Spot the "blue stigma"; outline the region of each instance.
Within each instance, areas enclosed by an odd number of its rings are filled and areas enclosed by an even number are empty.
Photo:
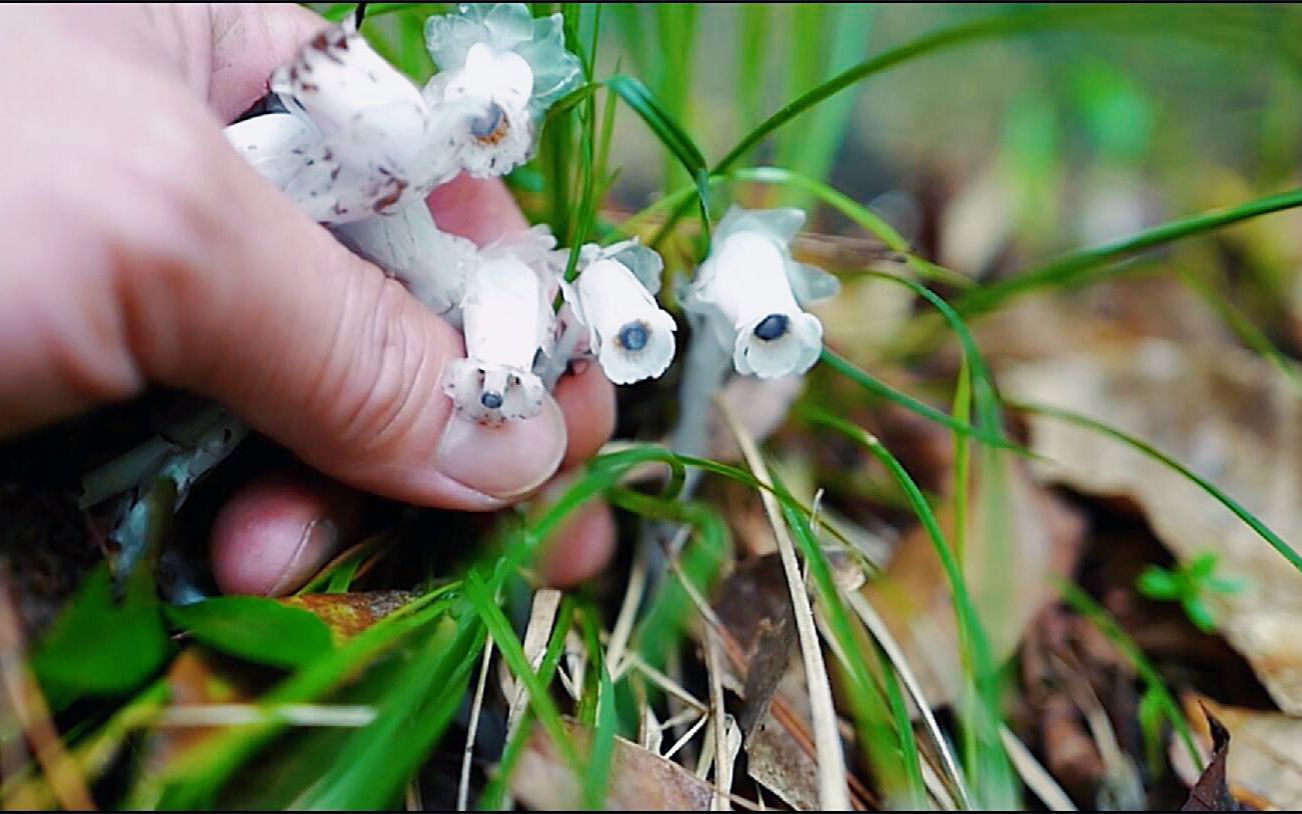
[[[493,135],[501,123],[504,116],[504,111],[497,103],[492,102],[484,115],[474,118],[470,124],[470,131],[473,136],[480,139],[484,139]]]
[[[481,395],[481,403],[485,408],[492,409],[496,409],[501,407],[503,403],[503,398],[499,393],[493,392],[486,392]]]
[[[763,319],[754,329],[754,335],[763,340],[771,341],[781,337],[787,332],[789,325],[789,320],[787,316],[782,314],[771,314]]]
[[[645,324],[638,322],[633,322],[621,327],[618,339],[621,346],[630,351],[639,351],[646,346],[648,339],[648,333]]]

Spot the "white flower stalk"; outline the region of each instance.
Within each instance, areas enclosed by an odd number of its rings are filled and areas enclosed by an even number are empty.
[[[740,374],[771,378],[804,373],[816,362],[821,350],[823,329],[818,318],[801,310],[799,299],[808,302],[836,293],[836,279],[818,269],[794,262],[787,245],[804,222],[804,212],[797,210],[748,211],[733,206],[714,232],[712,251],[684,296],[684,307],[701,316],[720,343],[731,350],[734,367]]]
[[[478,250],[472,242],[462,237],[442,232],[436,226],[428,207],[421,200],[395,213],[332,226],[331,230],[342,243],[354,252],[376,264],[390,276],[401,281],[415,297],[436,313],[442,315],[455,325],[460,326],[460,304],[465,295],[468,276],[478,262]]]
[[[473,177],[500,176],[528,160],[543,113],[556,100],[577,87],[583,76],[578,58],[564,49],[562,15],[534,19],[525,4],[498,4],[460,4],[454,14],[430,18],[426,24],[426,45],[439,71],[424,88],[425,101],[436,113],[449,105],[459,104],[475,111],[458,119],[459,124],[449,139],[461,167]]]
[[[491,425],[538,415],[546,389],[532,369],[537,354],[550,348],[553,318],[548,297],[550,268],[536,269],[529,261],[545,257],[555,242],[545,231],[530,230],[486,248],[467,278],[460,310],[464,328],[467,358],[450,363],[442,385],[464,418]]]
[[[654,297],[659,288],[662,259],[653,251],[626,241],[603,251],[590,244],[581,251],[580,272],[574,283],[561,286],[578,322],[587,327],[589,345],[609,380],[615,384],[628,384],[662,375],[674,358],[676,326],[672,317],[658,306]]]

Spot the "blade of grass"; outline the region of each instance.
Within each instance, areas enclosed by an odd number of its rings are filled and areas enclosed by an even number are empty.
[[[497,769],[491,776],[476,805],[477,810],[497,810],[501,808],[513,770],[531,734],[533,711],[527,707],[514,732],[510,734]],[[573,604],[569,596],[563,596],[557,615],[559,623],[555,625],[536,674],[539,683],[549,687],[557,670],[565,639],[570,629]]]
[[[1241,504],[1218,487],[1182,464],[1139,438],[1130,435],[1103,422],[1072,411],[1056,407],[1018,402],[1009,402],[1009,406],[1020,411],[1065,421],[1114,439],[1165,465],[1199,487],[1237,516],[1296,569],[1302,572],[1302,556],[1286,542]]]
[[[1018,296],[1039,290],[1081,283],[1086,279],[1087,273],[1147,249],[1219,229],[1242,221],[1272,213],[1302,206],[1302,189],[1251,200],[1227,209],[1217,209],[1169,222],[1102,246],[1075,251],[997,284],[969,291],[955,302],[954,307],[961,314],[973,314],[987,312]]]
[[[822,362],[868,391],[946,427],[959,434],[976,439],[990,446],[1025,454],[1029,452],[1008,440],[990,432],[959,421],[947,414],[897,390],[872,377],[830,349],[825,348],[820,358]]]
[[[938,557],[952,596],[959,630],[963,661],[968,675],[975,684],[976,695],[967,709],[977,746],[973,752],[981,757],[983,766],[995,767],[1007,761],[998,734],[998,679],[988,638],[957,563],[934,514],[921,491],[898,460],[872,434],[853,424],[827,412],[810,408],[807,413],[810,419],[844,435],[863,447],[885,467],[905,493]],[[1000,792],[997,778],[983,776],[978,772],[976,779],[983,785],[995,784],[994,792]],[[988,804],[978,793],[977,804]],[[970,766],[969,772],[978,771]]]
[[[472,571],[466,578],[465,595],[483,622],[516,679],[524,685],[529,694],[531,706],[543,727],[563,757],[577,773],[581,773],[581,764],[565,729],[560,713],[545,686],[531,667],[519,641],[492,595],[487,584],[478,574]]]
[[[1159,700],[1163,711],[1175,730],[1195,767],[1201,766],[1201,760],[1190,729],[1177,703],[1154,666],[1148,660],[1135,642],[1116,622],[1109,613],[1084,591],[1076,585],[1058,580],[1059,590],[1064,602],[1095,625],[1121,652]]]
[[[710,231],[708,166],[698,147],[641,81],[629,75],[622,74],[606,79],[606,86],[616,93],[635,112],[639,115],[657,137],[680,163],[694,182],[700,210],[703,234],[708,235]]]

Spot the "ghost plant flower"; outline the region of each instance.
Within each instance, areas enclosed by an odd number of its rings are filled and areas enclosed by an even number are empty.
[[[506,174],[529,158],[544,111],[556,100],[576,88],[583,78],[578,58],[564,49],[561,14],[535,19],[524,4],[496,4],[459,4],[455,14],[429,18],[426,24],[426,45],[439,71],[426,86],[423,96],[435,112],[450,104],[473,105],[474,114],[459,118],[459,127],[450,139],[462,168],[476,178]]]
[[[608,379],[614,384],[629,384],[648,378],[660,377],[671,363],[675,352],[675,323],[668,313],[659,308],[654,297],[659,289],[663,261],[657,253],[631,240],[603,249],[591,244],[581,249],[578,278],[571,284],[561,284],[565,297],[579,323],[587,327],[590,349],[597,357]]]
[[[732,350],[733,364],[739,373],[768,379],[805,372],[816,362],[822,348],[822,324],[816,317],[803,311],[799,305],[835,294],[836,279],[818,269],[795,262],[787,245],[803,225],[804,213],[797,209],[748,211],[734,206],[719,224],[712,237],[712,250],[684,295],[684,308],[701,317],[724,347]]]
[[[449,364],[442,385],[463,417],[493,426],[507,420],[528,418],[538,414],[546,389],[532,368],[539,350],[548,351],[552,336],[552,315],[548,293],[555,270],[543,262],[555,242],[548,233],[534,229],[484,248],[466,279],[465,291],[460,307],[467,357]]]
[[[306,214],[323,223],[343,223],[394,212],[426,196],[433,188],[453,178],[459,170],[448,136],[472,117],[475,106],[466,102],[445,106],[436,117],[431,113],[419,88],[375,52],[350,21],[320,33],[299,51],[293,60],[272,72],[269,85],[286,111],[253,118],[226,128],[227,139],[258,171],[288,194]]]

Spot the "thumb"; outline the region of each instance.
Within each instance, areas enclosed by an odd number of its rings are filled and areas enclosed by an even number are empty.
[[[408,501],[452,508],[487,509],[536,489],[557,469],[566,448],[565,424],[559,408],[549,397],[537,417],[489,429],[456,416],[439,383],[446,363],[463,355],[461,336],[375,267],[351,254],[251,169],[219,139],[208,176],[220,186],[218,211],[204,224],[202,249],[184,271],[169,275],[133,274],[125,296],[136,356],[146,375],[214,397],[316,468],[354,486]]]

